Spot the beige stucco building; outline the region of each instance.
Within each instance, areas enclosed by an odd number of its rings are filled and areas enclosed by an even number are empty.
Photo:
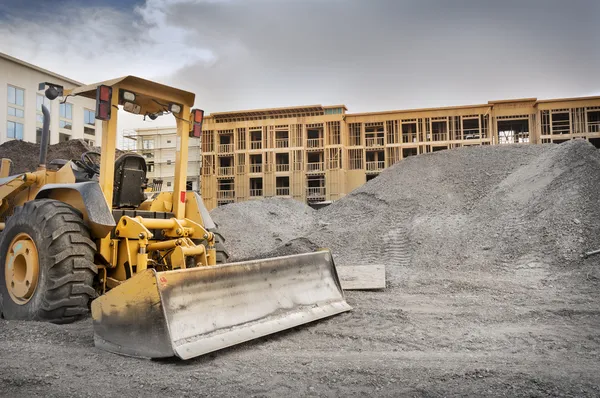
[[[52,102],[46,99],[43,91],[38,91],[39,83],[48,82],[61,85],[65,88],[72,88],[84,85],[76,81],[2,53],[0,53],[0,143],[16,139],[32,142],[38,142],[41,135],[42,119],[41,104],[45,104],[51,112],[50,143],[53,144],[71,139],[84,139],[88,144],[99,145],[101,141],[101,129],[102,123],[95,119],[95,101],[84,97],[69,97],[64,104],[60,103],[63,98],[58,98]]]
[[[319,105],[214,113],[205,118],[202,139],[202,197],[209,208],[229,203],[264,197],[290,197],[305,202],[323,202],[337,200],[377,175],[385,168],[409,156],[472,145],[498,145],[512,143],[558,143],[577,138],[587,139],[600,148],[600,97],[585,97],[548,100],[526,99],[491,101],[485,104],[450,107],[348,114],[345,105],[329,106]]]
[[[176,144],[176,127],[154,127],[152,128],[142,128],[136,129],[131,133],[127,134],[126,138],[134,142],[133,147],[123,149],[133,150],[145,157],[148,171],[147,176],[150,182],[155,179],[162,180],[161,191],[172,191],[174,183]],[[200,191],[200,174],[201,166],[200,139],[189,138],[186,188],[187,190]]]

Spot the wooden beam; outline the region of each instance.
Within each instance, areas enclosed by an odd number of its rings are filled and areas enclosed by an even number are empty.
[[[368,290],[383,289],[386,287],[385,270],[385,266],[381,264],[371,264],[367,265],[345,266],[336,267],[341,283],[343,290]]]

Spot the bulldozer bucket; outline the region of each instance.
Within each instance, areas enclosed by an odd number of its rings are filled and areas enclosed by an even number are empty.
[[[153,358],[177,356],[182,359],[187,359],[350,310],[350,306],[346,303],[330,251],[312,253],[220,265],[161,272],[150,269],[140,273],[92,302],[95,346],[112,352],[138,357]]]

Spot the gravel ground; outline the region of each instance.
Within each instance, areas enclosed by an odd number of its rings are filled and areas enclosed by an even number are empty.
[[[383,172],[380,176],[329,207],[314,211],[292,201],[270,200],[229,205],[213,211],[233,254],[244,258],[244,250],[260,257],[279,251],[292,252],[326,246],[332,249],[339,267],[359,263],[386,263],[388,287],[385,291],[346,293],[354,311],[189,361],[170,360],[148,361],[114,355],[94,348],[90,320],[62,326],[30,322],[0,321],[0,391],[7,396],[274,396],[489,396],[526,397],[565,396],[600,396],[600,269],[597,258],[581,259],[580,252],[600,246],[600,156],[592,146],[581,141],[558,145],[466,148],[410,158]]]

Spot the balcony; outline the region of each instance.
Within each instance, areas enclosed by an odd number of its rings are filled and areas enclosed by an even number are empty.
[[[600,122],[588,122],[588,132],[591,133],[599,133],[600,131]]]
[[[307,198],[310,199],[320,198],[324,198],[326,194],[325,187],[308,187],[307,190]]]
[[[384,169],[385,167],[385,162],[383,161],[367,161],[366,164],[366,171],[369,172],[378,172]]]
[[[289,196],[290,194],[290,188],[288,187],[277,187],[276,190],[276,195],[279,196]]]
[[[219,167],[218,170],[218,176],[233,176],[234,172],[234,167]]]
[[[323,146],[323,138],[314,138],[310,139],[307,139],[307,148],[322,148]]]
[[[312,173],[323,172],[324,170],[324,162],[315,162],[313,163],[307,163],[307,173]]]
[[[437,141],[446,141],[449,139],[448,134],[449,133],[433,133],[432,136],[432,141],[436,142]]]
[[[218,146],[218,151],[220,154],[229,153],[233,153],[234,151],[234,145],[232,144],[221,144],[219,145]]]
[[[260,141],[250,141],[250,148],[251,150],[262,149],[262,140],[258,140]]]
[[[408,143],[417,142],[417,138],[416,133],[414,134],[407,134],[403,133],[402,136],[402,142],[404,143]]]
[[[261,189],[250,189],[250,197],[261,197],[262,195],[263,190]]]
[[[250,173],[261,173],[262,171],[262,164],[250,164]]]
[[[276,164],[276,172],[287,172],[291,169],[290,168],[289,164]]]
[[[366,147],[370,147],[383,146],[384,144],[384,137],[367,137],[365,140]]]
[[[289,142],[287,138],[283,139],[277,139],[275,140],[275,144],[276,148],[285,148],[289,147]]]
[[[217,199],[228,199],[233,200],[235,197],[235,191],[233,190],[218,190],[217,193]]]

